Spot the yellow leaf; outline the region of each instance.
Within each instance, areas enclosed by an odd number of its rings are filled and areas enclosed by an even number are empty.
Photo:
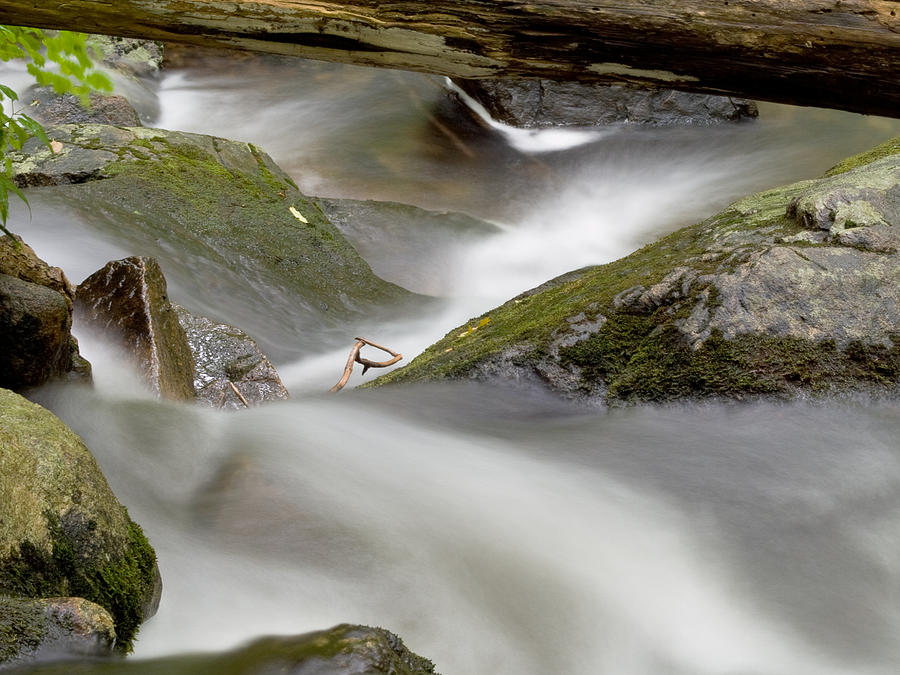
[[[301,222],[308,225],[308,221],[294,206],[290,206],[289,209],[290,213]]]
[[[490,323],[491,320],[490,317],[484,317],[478,324],[476,328],[480,328]]]

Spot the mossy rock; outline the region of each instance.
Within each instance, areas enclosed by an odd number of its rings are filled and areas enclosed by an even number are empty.
[[[900,155],[876,151],[857,161],[858,167],[817,180],[805,181],[746,197],[705,221],[678,231],[616,262],[571,272],[523,294],[453,330],[405,367],[383,376],[366,386],[457,378],[471,378],[543,385],[567,397],[611,404],[697,397],[795,396],[862,392],[897,395],[900,377]]]
[[[82,657],[109,656],[113,651],[116,640],[113,618],[105,609],[96,604],[81,598],[54,598],[40,599],[0,596],[0,669],[36,660]]]
[[[146,675],[162,673],[169,675],[193,675],[197,673],[215,673],[219,675],[251,675],[259,673],[308,673],[318,675],[437,675],[432,662],[411,652],[398,636],[384,629],[343,624],[331,629],[297,636],[271,637],[258,640],[242,648],[221,654],[170,657],[147,660],[36,666],[20,671],[31,673],[78,675],[84,673],[134,675]]]
[[[141,622],[156,609],[160,585],[155,554],[140,528],[114,496],[93,457],[76,434],[51,413],[8,390],[0,389],[0,594],[38,598],[65,596],[81,597],[100,605],[112,614],[121,649],[128,650]]]
[[[207,304],[191,308],[210,317],[222,317],[222,307],[234,305],[234,287],[253,318],[232,318],[250,333],[271,332],[270,327],[284,328],[276,343],[297,345],[297,352],[313,346],[309,336],[331,332],[346,340],[348,324],[378,318],[386,321],[422,299],[378,277],[322,212],[264,152],[254,145],[209,136],[144,128],[123,128],[99,125],[67,125],[53,129],[54,139],[63,145],[56,155],[35,141],[26,144],[26,152],[15,155],[16,180],[39,203],[56,203],[79,212],[98,233],[138,255],[156,256],[168,271],[170,286],[192,288],[207,299]],[[232,279],[219,294],[221,278]]]

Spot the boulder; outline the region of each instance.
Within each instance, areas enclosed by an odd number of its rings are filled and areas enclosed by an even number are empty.
[[[194,362],[184,331],[168,298],[166,281],[156,259],[144,257],[130,257],[111,262],[87,278],[78,286],[75,306],[78,320],[95,331],[113,338],[133,359],[153,391],[162,397],[177,400],[194,400],[193,374]]]
[[[39,258],[32,249],[18,236],[3,235],[0,239],[0,273],[16,277],[19,279],[41,285],[61,293],[65,298],[70,309],[74,296],[74,289],[61,268],[51,266]]]
[[[90,380],[90,364],[79,355],[77,342],[71,334],[73,289],[62,271],[45,263],[19,237],[7,235],[0,237],[0,386],[16,390],[21,390],[43,384],[52,379],[63,378]]]
[[[546,386],[566,397],[604,403],[669,400],[687,397],[805,396],[811,394],[898,394],[900,382],[900,162],[895,139],[874,152],[844,163],[824,178],[802,182],[746,197],[704,222],[678,231],[614,263],[573,271],[526,293],[454,330],[410,364],[375,381],[373,385],[451,378],[474,378]]]
[[[70,334],[71,322],[71,312],[63,295],[51,289],[4,274],[0,274],[0,385],[17,390],[40,385],[53,378],[63,376],[73,368],[73,345]]]
[[[158,76],[162,66],[164,54],[164,49],[162,43],[154,41],[103,35],[96,34],[89,37],[87,41],[88,46],[105,66],[138,78],[154,78]]]
[[[118,661],[103,663],[102,671],[110,675],[165,673],[187,675],[191,673],[219,673],[223,675],[251,675],[259,673],[281,673],[288,675],[436,675],[434,663],[410,651],[398,636],[384,629],[355,625],[342,624],[331,629],[294,636],[267,637],[255,641],[245,646],[225,653],[169,657],[137,661]],[[27,669],[29,673],[77,675],[95,672],[96,664],[65,663],[58,665],[40,665]]]
[[[105,609],[94,603],[80,598],[60,598],[38,599],[0,596],[0,669],[30,662],[69,658],[110,656],[113,652],[116,641],[113,617]]]
[[[129,650],[140,623],[156,611],[161,585],[154,552],[143,533],[111,491],[96,462],[79,437],[50,412],[12,392],[0,388],[0,576],[0,594],[30,598],[80,597],[98,604],[113,616],[118,649]]]
[[[33,103],[31,115],[35,120],[48,127],[66,124],[76,124],[91,123],[121,126],[140,126],[141,122],[138,114],[125,97],[120,95],[107,95],[94,93],[89,96],[89,106],[84,106],[79,98],[71,94],[58,94],[46,87],[31,89],[26,95]]]
[[[43,203],[57,203],[82,215],[85,222],[129,249],[157,257],[169,271],[169,283],[191,289],[194,310],[209,316],[221,316],[224,305],[246,307],[238,318],[228,318],[251,334],[276,334],[264,348],[268,354],[277,358],[331,345],[331,339],[344,339],[364,320],[386,321],[420,307],[423,299],[378,278],[322,212],[267,155],[254,145],[206,136],[144,128],[125,128],[97,125],[55,127],[54,134],[63,147],[56,155],[35,140],[26,144],[26,152],[15,155],[16,181],[22,187],[45,186],[31,194]]]
[[[587,126],[626,123],[660,126],[667,125],[704,125],[758,117],[758,107],[751,101],[723,96],[690,93],[681,91],[640,89],[621,86],[565,82],[531,78],[506,78],[502,79],[453,80],[459,87],[484,107],[494,119],[517,127],[532,128],[566,126]]]
[[[231,388],[232,382],[249,405],[286,399],[289,395],[274,367],[253,339],[239,328],[194,315],[181,306],[173,305],[180,324],[185,333],[194,361],[194,388],[197,400],[212,407],[234,409],[245,408],[244,404]]]

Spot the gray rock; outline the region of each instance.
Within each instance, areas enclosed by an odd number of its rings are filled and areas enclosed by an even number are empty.
[[[150,615],[161,584],[153,550],[143,534],[111,491],[96,462],[77,435],[50,412],[5,389],[0,389],[0,594],[33,598],[78,597],[97,603],[112,614],[119,641],[117,648],[127,651],[141,622]]]
[[[517,127],[589,126],[627,123],[651,125],[696,124],[703,125],[758,117],[758,110],[754,102],[729,97],[690,93],[672,90],[654,90],[634,89],[616,85],[599,85],[526,78],[508,79],[455,80],[456,84],[485,107],[495,119]]]
[[[484,325],[477,331],[454,330],[408,365],[374,381],[371,386],[446,378],[470,378],[509,382],[538,381],[565,397],[605,404],[704,396],[806,396],[812,394],[900,394],[900,155],[893,142],[843,165],[842,172],[745,197],[706,221],[684,229],[609,265],[585,268],[552,280],[469,322]]]
[[[198,673],[221,673],[229,675],[256,675],[274,673],[291,675],[436,675],[434,663],[410,651],[398,636],[384,629],[343,624],[330,629],[297,636],[270,637],[261,639],[243,647],[226,653],[170,657],[148,660],[107,662],[102,665],[103,672],[112,675],[146,675],[165,673],[169,675],[188,675]],[[89,663],[68,663],[60,665],[35,666],[24,671],[30,673],[77,675],[94,672],[97,666]]]
[[[91,365],[79,355],[77,340],[71,335],[73,289],[61,269],[49,265],[38,257],[19,237],[0,236],[0,387],[19,390],[40,385],[52,379],[64,378],[89,382],[91,378]]]
[[[166,281],[158,264],[153,258],[132,257],[111,262],[84,280],[77,288],[75,310],[78,320],[90,328],[111,338],[129,354],[144,375],[149,387],[160,396],[176,400],[193,400],[195,396],[193,384],[194,363],[186,337],[167,295]]]
[[[170,284],[192,289],[196,301],[191,309],[215,317],[223,306],[241,306],[242,315],[229,319],[251,334],[275,334],[263,348],[276,359],[331,345],[333,339],[346,340],[348,321],[358,328],[362,321],[388,321],[421,307],[424,299],[378,277],[322,212],[264,152],[252,145],[207,136],[143,128],[123,128],[99,125],[69,125],[53,129],[62,149],[57,155],[37,142],[26,143],[26,152],[15,155],[16,181],[21,186],[42,186],[33,198],[80,213],[85,221],[124,248],[157,257],[170,272]]]
[[[101,606],[81,598],[60,598],[38,599],[6,597],[0,596],[0,670],[34,661],[111,656],[116,642],[113,617]]]
[[[0,273],[0,386],[17,390],[42,384],[53,378],[63,376],[72,369],[71,312],[63,295],[51,289]]]
[[[494,224],[457,212],[431,211],[400,203],[366,200],[316,198],[316,202],[328,218],[354,246],[379,276],[416,292],[439,295],[448,292],[444,281],[453,277],[456,252],[476,241],[501,232],[500,228]]]
[[[70,308],[74,297],[74,289],[61,268],[51,266],[39,258],[32,249],[20,237],[4,235],[0,239],[0,273],[16,277],[20,279],[41,285],[61,293],[66,299]]]
[[[48,87],[33,87],[27,91],[24,98],[32,102],[31,116],[46,127],[68,124],[83,124],[88,123],[130,127],[141,126],[139,115],[123,95],[93,93],[87,106],[83,105],[79,98],[71,94],[58,94]]]
[[[163,63],[164,51],[162,44],[154,41],[103,35],[93,35],[88,38],[88,47],[98,54],[102,63],[132,76],[140,78],[154,78],[158,75]]]
[[[231,388],[230,383],[234,384],[246,401],[251,404],[288,399],[289,395],[274,367],[253,339],[239,328],[194,315],[181,306],[173,305],[193,356],[195,369],[194,376],[194,387],[198,401],[217,408],[240,409],[245,406]]]

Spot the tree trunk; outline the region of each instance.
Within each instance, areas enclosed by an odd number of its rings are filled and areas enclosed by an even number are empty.
[[[57,28],[268,52],[426,72],[465,78],[517,76],[663,87],[841,109],[900,117],[900,1],[890,0],[639,0],[514,2],[509,0],[420,0],[416,2],[253,0],[238,2],[199,0],[68,0],[59,3],[30,0],[5,0],[0,7],[0,23]]]

